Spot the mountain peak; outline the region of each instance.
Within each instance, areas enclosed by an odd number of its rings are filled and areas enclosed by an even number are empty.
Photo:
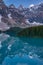
[[[22,10],[24,8],[21,4],[18,8],[18,9]]]
[[[6,7],[7,7],[4,2],[3,0],[0,0],[0,9],[4,8],[3,9]]]
[[[43,7],[43,3],[41,3],[38,5]]]
[[[16,7],[12,4],[8,7],[10,8],[14,8]]]
[[[1,3],[3,0],[0,0]]]
[[[5,1],[1,0],[0,1],[0,3],[3,3]]]

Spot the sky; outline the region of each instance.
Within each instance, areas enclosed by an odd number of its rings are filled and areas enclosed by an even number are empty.
[[[34,4],[35,4],[35,5],[43,2],[43,0],[5,0],[3,1],[7,4],[6,5],[10,6],[8,5],[13,4],[17,7],[20,5],[23,5],[25,7],[29,7],[29,5]]]

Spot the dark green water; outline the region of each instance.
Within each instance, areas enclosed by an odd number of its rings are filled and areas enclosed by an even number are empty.
[[[23,37],[12,37],[6,34],[0,34],[0,65],[43,65],[43,38],[37,38]]]

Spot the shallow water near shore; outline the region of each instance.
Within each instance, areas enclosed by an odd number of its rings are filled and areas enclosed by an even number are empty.
[[[43,38],[39,38],[25,37],[15,37],[14,35],[14,37],[3,33],[1,34],[0,35],[0,65],[43,65]]]

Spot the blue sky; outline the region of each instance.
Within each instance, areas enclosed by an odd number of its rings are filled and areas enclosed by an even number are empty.
[[[25,7],[29,7],[30,4],[37,4],[43,2],[43,0],[4,0],[4,2],[8,5],[13,4],[17,7],[21,4]]]

